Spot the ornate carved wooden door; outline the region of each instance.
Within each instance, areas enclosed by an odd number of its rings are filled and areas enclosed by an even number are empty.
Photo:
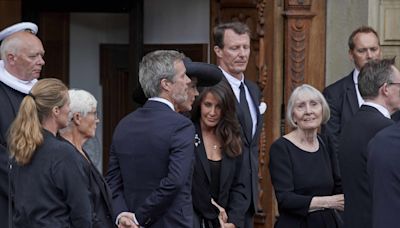
[[[258,83],[263,94],[263,101],[267,103],[268,108],[264,116],[264,123],[262,135],[260,140],[259,163],[259,180],[260,194],[259,209],[255,218],[255,227],[272,227],[278,214],[268,168],[269,158],[269,148],[272,142],[283,134],[286,130],[284,117],[286,102],[294,87],[300,84],[307,83],[312,85],[319,89],[324,88],[325,58],[325,34],[326,0],[317,1],[305,0],[211,0],[211,26],[213,27],[221,22],[232,21],[240,21],[246,23],[251,28],[251,55],[247,69],[245,73],[246,77]],[[211,52],[211,61],[215,63],[215,55]],[[211,40],[211,50],[214,45]]]
[[[246,23],[250,28],[252,32],[251,37],[251,54],[248,66],[245,73],[246,78],[258,83],[263,94],[264,102],[268,104],[268,109],[264,118],[264,126],[260,142],[259,165],[259,192],[260,200],[258,204],[259,209],[255,218],[255,223],[256,227],[272,227],[275,215],[274,203],[274,199],[267,165],[268,161],[267,151],[269,146],[269,142],[279,134],[279,128],[280,122],[279,117],[273,122],[274,114],[271,110],[279,110],[270,108],[275,104],[273,94],[280,94],[281,89],[276,90],[273,88],[281,88],[281,85],[275,86],[272,75],[274,63],[273,54],[274,48],[273,44],[274,34],[273,30],[275,26],[272,12],[274,9],[270,6],[271,1],[239,0],[211,0],[211,26],[213,27],[221,22],[232,21],[240,21]],[[216,63],[214,52],[211,55],[212,62]],[[214,45],[212,41],[210,46],[211,50]],[[281,113],[276,113],[275,118]],[[270,29],[269,32],[266,28]]]

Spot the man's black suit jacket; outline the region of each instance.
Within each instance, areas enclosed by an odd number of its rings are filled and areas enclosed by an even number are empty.
[[[191,228],[193,224],[193,210],[191,192],[194,156],[194,126],[189,119],[174,111],[167,105],[158,101],[148,100],[143,107],[129,114],[120,121],[114,132],[109,161],[109,169],[106,179],[112,192],[113,204],[115,216],[124,211],[134,212],[139,224],[145,227],[163,228],[184,227]]]
[[[345,197],[345,202],[344,219],[345,227],[352,228],[366,228],[371,227],[371,197],[368,179],[367,166],[367,144],[377,132],[394,123],[392,120],[387,118],[375,108],[371,106],[362,105],[359,110],[347,123],[343,128],[341,138],[340,136],[338,154],[340,171],[341,171],[342,184]]]
[[[397,123],[386,128],[375,135],[368,145],[368,161],[367,166],[369,177],[369,182],[371,187],[372,201],[373,206],[372,211],[372,220],[373,228],[395,228],[399,227],[400,221],[399,210],[400,212],[400,150],[400,124],[398,121]]]
[[[0,227],[8,227],[8,195],[9,189],[8,166],[9,154],[7,150],[7,132],[12,122],[15,118],[19,109],[20,104],[25,96],[26,95],[22,93],[13,89],[1,82],[0,83],[0,102],[1,106],[0,111],[0,212]]]
[[[330,108],[331,114],[329,121],[322,128],[321,134],[327,141],[330,151],[337,152],[339,145],[339,137],[344,125],[352,118],[359,108],[359,106],[355,86],[353,79],[353,71],[348,75],[324,89],[323,94],[327,101]]]
[[[252,138],[248,138],[242,129],[246,129],[243,111],[242,113],[239,102],[236,100],[237,117],[241,126],[242,132],[242,137],[243,145],[242,150],[241,179],[245,186],[245,194],[247,199],[244,203],[241,198],[233,199],[230,205],[236,209],[230,213],[235,217],[239,217],[249,211],[253,213],[257,212],[258,208],[257,206],[259,197],[258,184],[259,180],[258,175],[258,156],[259,148],[258,144],[263,122],[263,115],[260,114],[260,109],[259,109],[261,98],[261,93],[259,87],[254,82],[245,79],[244,81],[248,89],[252,99],[252,103],[248,101],[249,105],[254,105],[255,107],[257,118],[256,131]],[[227,82],[226,78],[223,78],[223,81]],[[244,222],[243,225],[239,225],[239,227],[244,227]]]

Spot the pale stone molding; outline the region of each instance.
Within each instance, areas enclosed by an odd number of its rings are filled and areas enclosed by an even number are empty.
[[[384,46],[389,45],[400,46],[400,0],[369,0],[369,14],[368,21],[369,25],[375,28],[378,32],[380,36],[381,40],[381,45]]]
[[[381,39],[382,45],[396,45],[396,46],[400,45],[400,0],[385,0],[380,3],[380,13],[379,20],[380,22],[379,31],[381,35]]]
[[[376,29],[380,36],[383,58],[391,58],[397,56],[396,66],[400,69],[400,9],[400,0],[369,0],[369,14],[368,21],[369,25]]]

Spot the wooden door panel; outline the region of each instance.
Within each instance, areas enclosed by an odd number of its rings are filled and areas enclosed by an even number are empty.
[[[47,12],[41,12],[39,15],[39,33],[38,35],[42,41],[43,45],[45,49],[45,54],[44,59],[46,64],[43,68],[42,74],[42,78],[57,78],[63,81],[67,85],[69,85],[69,32],[70,20],[69,13]]]
[[[103,173],[106,174],[108,168],[109,154],[112,138],[113,131],[120,120],[122,118],[134,109],[132,100],[133,84],[134,79],[129,77],[129,65],[128,67],[129,52],[128,45],[116,45],[108,44],[106,45],[100,45],[100,82],[102,87],[103,107]]]

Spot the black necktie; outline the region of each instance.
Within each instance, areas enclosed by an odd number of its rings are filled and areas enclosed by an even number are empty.
[[[244,85],[242,82],[239,88],[240,88],[240,107],[242,110],[245,122],[245,134],[246,134],[248,139],[251,139],[252,137],[252,127],[253,125],[248,103],[246,97]]]

